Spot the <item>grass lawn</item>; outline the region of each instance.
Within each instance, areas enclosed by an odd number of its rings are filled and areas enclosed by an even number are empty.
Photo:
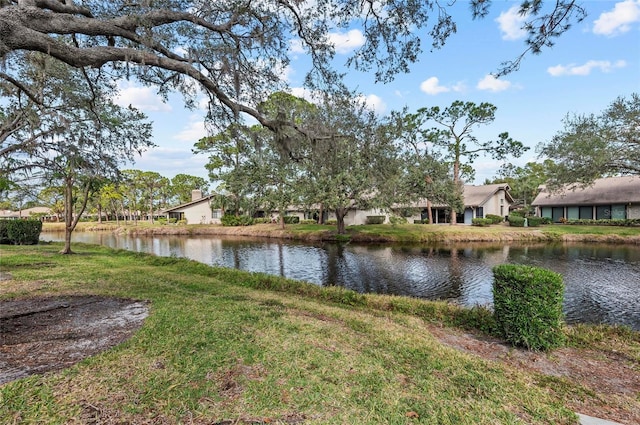
[[[14,278],[0,283],[0,299],[63,294],[94,294],[150,300],[152,309],[143,327],[129,341],[61,372],[26,378],[0,386],[0,424],[23,423],[53,424],[84,423],[99,413],[101,423],[290,423],[325,424],[513,424],[517,423],[576,424],[575,414],[566,407],[566,398],[577,396],[565,388],[556,392],[549,380],[465,353],[440,343],[428,330],[428,323],[483,323],[486,313],[463,310],[444,304],[402,298],[358,294],[338,288],[324,288],[269,276],[211,267],[185,259],[163,258],[75,243],[76,256],[58,256],[59,244],[22,247],[0,246],[0,269]]]

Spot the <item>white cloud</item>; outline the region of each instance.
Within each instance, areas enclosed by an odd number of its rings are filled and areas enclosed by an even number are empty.
[[[602,13],[598,19],[594,21],[593,33],[601,35],[614,36],[629,31],[631,28],[631,24],[635,22],[640,22],[640,0],[626,0],[615,5],[612,11],[608,12]]]
[[[289,45],[290,43],[290,52],[296,54],[304,54],[305,50],[301,40],[299,39],[291,39]]]
[[[335,47],[336,52],[340,54],[346,54],[352,51],[361,46],[365,43],[365,38],[361,31],[357,29],[353,29],[345,33],[329,33],[329,40]]]
[[[554,77],[561,76],[574,76],[572,75],[584,76],[589,75],[594,69],[598,69],[602,72],[611,72],[613,69],[625,67],[627,64],[624,60],[620,60],[614,63],[607,61],[599,61],[591,60],[582,65],[577,65],[573,64],[567,65],[559,65],[547,68],[547,72]]]
[[[192,116],[189,122],[185,125],[181,131],[173,136],[173,139],[178,141],[195,143],[202,138],[208,135],[205,125],[204,120],[200,119],[200,117]]]
[[[167,112],[173,110],[169,104],[163,102],[161,97],[156,94],[151,87],[138,86],[128,81],[122,81],[118,85],[120,91],[113,101],[118,105],[125,107],[130,105],[144,112],[157,111]]]
[[[500,14],[495,20],[497,22],[502,33],[502,39],[507,40],[517,40],[526,37],[526,31],[522,29],[522,26],[527,17],[519,15],[519,6],[512,6],[509,10]]]
[[[476,87],[480,90],[486,90],[494,92],[498,92],[507,90],[512,87],[512,83],[508,81],[499,79],[492,75],[488,74],[482,79],[478,83]]]
[[[431,77],[421,83],[420,87],[421,91],[425,92],[427,94],[432,95],[436,95],[442,93],[448,92],[451,90],[444,86],[439,85],[439,79],[436,77]]]
[[[383,114],[386,110],[387,106],[382,99],[378,96],[374,94],[368,94],[370,95],[360,97],[362,101],[363,100],[365,105],[371,110],[379,114]]]

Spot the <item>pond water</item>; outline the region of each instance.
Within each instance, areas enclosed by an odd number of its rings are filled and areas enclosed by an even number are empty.
[[[457,245],[371,245],[323,243],[308,243],[280,240],[206,236],[155,236],[135,237],[99,232],[78,232],[73,234],[73,241],[95,244],[164,256],[186,257],[203,263],[255,272],[262,272],[310,282],[324,286],[339,285],[361,292],[403,295],[431,299],[452,301],[464,306],[492,305],[492,267],[502,263],[525,264],[547,268],[563,275],[566,286],[564,308],[567,322],[623,324],[640,331],[640,246],[596,244],[508,244],[468,243]],[[42,233],[41,241],[62,241],[64,235],[60,233]]]

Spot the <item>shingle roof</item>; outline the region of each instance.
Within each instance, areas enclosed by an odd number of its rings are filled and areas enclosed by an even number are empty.
[[[211,195],[207,195],[200,198],[199,199],[190,201],[186,203],[184,203],[174,207],[168,208],[164,210],[160,211],[160,214],[166,214],[166,213],[181,209],[186,208],[193,205],[201,203],[206,201],[207,202],[212,198],[215,196],[212,193]]]
[[[588,186],[583,188],[576,184],[568,185],[561,191],[557,193],[550,193],[544,187],[532,203],[533,206],[602,205],[634,203],[640,203],[640,176],[624,176],[620,177],[603,178],[595,180],[592,186]]]
[[[481,206],[491,197],[497,192],[502,189],[505,189],[505,197],[509,203],[514,201],[508,191],[510,187],[505,183],[500,183],[498,184],[483,185],[479,186],[465,185],[463,195],[464,205],[468,207],[476,207]]]

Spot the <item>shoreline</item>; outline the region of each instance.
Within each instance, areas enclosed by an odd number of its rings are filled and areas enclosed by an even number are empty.
[[[249,226],[229,227],[218,225],[150,225],[146,223],[137,225],[120,225],[113,223],[100,224],[96,223],[80,223],[74,232],[103,231],[134,236],[235,236],[321,242],[394,243],[449,243],[472,242],[567,242],[625,244],[640,245],[640,229],[635,229],[629,234],[621,234],[615,230],[624,230],[629,228],[606,228],[604,234],[570,232],[566,230],[580,230],[576,226],[554,225],[536,228],[512,228],[506,225],[500,225],[487,228],[462,225],[406,225],[350,226],[345,235],[339,235],[333,226],[321,226],[287,225],[286,229],[281,229],[279,224],[257,224]],[[64,225],[60,223],[44,223],[42,233],[64,231]]]

